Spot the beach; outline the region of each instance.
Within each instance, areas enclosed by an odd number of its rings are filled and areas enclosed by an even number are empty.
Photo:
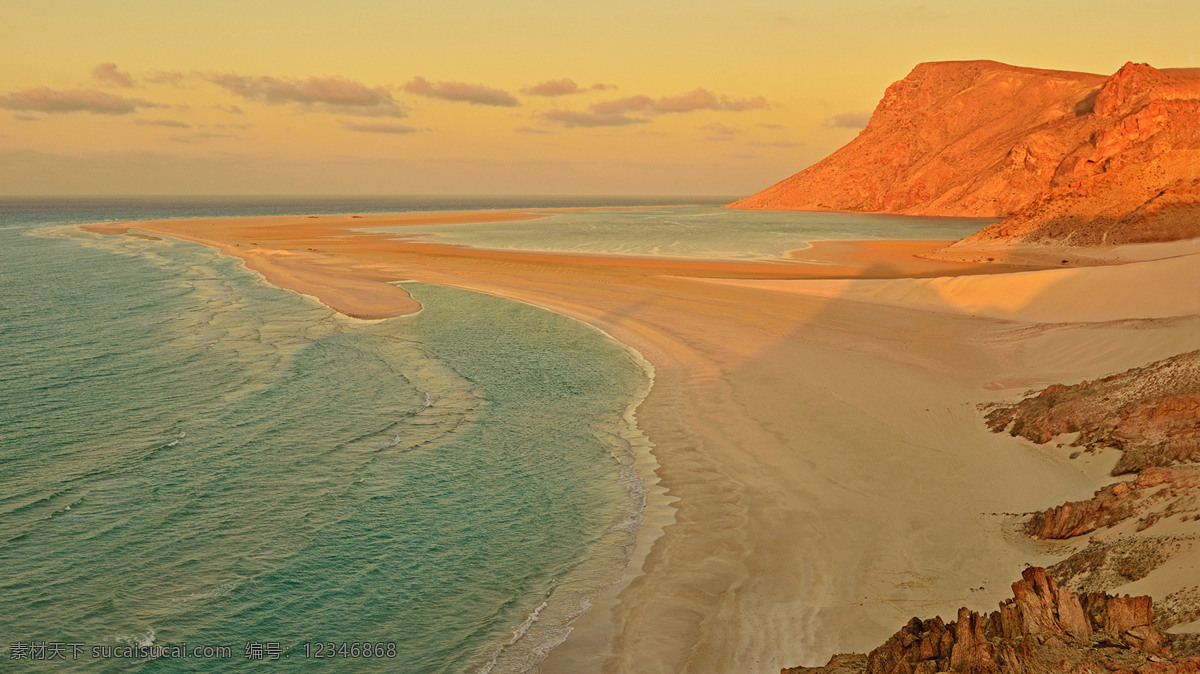
[[[1061,549],[1029,540],[1015,531],[1022,514],[1088,495],[1107,482],[1116,453],[1068,458],[1068,449],[1040,446],[987,431],[980,405],[1014,400],[1030,389],[1104,375],[1200,347],[1200,277],[1195,253],[1116,266],[1075,266],[1065,269],[923,259],[948,241],[817,242],[781,261],[734,261],[491,250],[436,243],[370,228],[543,217],[532,210],[427,214],[286,216],[129,222],[87,226],[90,232],[188,240],[236,257],[268,281],[358,319],[380,319],[416,313],[421,307],[396,281],[416,281],[462,288],[526,302],[588,323],[637,351],[653,369],[653,384],[634,416],[650,443],[642,477],[653,486],[630,567],[541,664],[542,671],[776,671],[782,666],[823,663],[832,653],[869,650],[912,615],[951,615],[959,607],[992,609],[1025,564],[1044,564],[1061,557]]]

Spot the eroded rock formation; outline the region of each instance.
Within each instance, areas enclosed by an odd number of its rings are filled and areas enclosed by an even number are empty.
[[[1113,596],[1103,593],[1079,595],[1059,585],[1040,567],[1029,567],[1013,586],[1013,597],[1001,603],[998,610],[986,615],[961,608],[955,621],[946,624],[939,617],[927,620],[914,619],[869,655],[838,655],[822,668],[783,668],[784,674],[933,674],[940,672],[1015,674],[1086,672],[1128,672],[1174,674],[1200,671],[1200,658],[1172,658],[1164,636],[1154,627],[1152,604],[1150,597]]]
[[[1140,516],[1139,529],[1147,528],[1163,517],[1178,514],[1192,514],[1200,520],[1200,507],[1195,494],[1200,484],[1200,467],[1189,467],[1149,468],[1143,471],[1133,480],[1118,482],[1099,489],[1091,499],[1066,503],[1034,514],[1025,526],[1026,533],[1038,539],[1066,539],[1090,533],[1098,529],[1112,526],[1136,516]]]
[[[1113,447],[1124,452],[1113,471],[1114,475],[1139,472],[1153,466],[1167,466],[1185,462],[1200,462],[1200,351],[1192,351],[1090,382],[1086,381],[1071,386],[1053,385],[1015,404],[998,406],[987,415],[987,423],[994,432],[1007,431],[1042,445],[1063,433],[1080,433],[1072,445],[1092,448]]]

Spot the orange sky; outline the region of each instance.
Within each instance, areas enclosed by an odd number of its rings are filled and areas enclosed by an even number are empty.
[[[157,0],[5,0],[0,27],[0,194],[747,194],[784,178],[851,140],[886,87],[920,61],[986,58],[1027,66],[1111,73],[1129,59],[1163,67],[1200,66],[1200,4],[1193,0],[1001,2],[847,0],[839,3],[616,0],[605,3],[458,0],[228,1],[171,4]]]

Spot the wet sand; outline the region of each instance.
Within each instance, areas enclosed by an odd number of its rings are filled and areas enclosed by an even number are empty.
[[[529,212],[177,220],[90,226],[91,231],[179,238],[210,245],[240,258],[270,281],[361,319],[409,314],[420,307],[392,281],[411,280],[455,286],[525,301],[588,322],[640,352],[655,368],[654,385],[636,415],[649,440],[668,501],[649,506],[633,568],[576,623],[572,635],[543,662],[543,671],[777,671],[782,666],[823,663],[832,653],[873,648],[912,615],[952,615],[959,606],[992,609],[1025,564],[1051,562],[1055,554],[1015,533],[1016,514],[1088,496],[1105,482],[1103,457],[1074,460],[985,429],[978,404],[1018,397],[1026,388],[1097,376],[1200,347],[1200,319],[1184,298],[1200,288],[1128,265],[999,275],[1022,268],[917,258],[948,242],[819,242],[785,260],[755,262],[556,254],[473,249],[360,230],[363,226],[455,222],[454,218],[537,217]],[[908,286],[940,283],[952,276],[956,297],[1025,295],[1007,301],[1005,315],[945,310]],[[1101,305],[1103,313],[1062,324],[1047,308]],[[1172,294],[1155,315],[1141,316],[1146,297]],[[1072,271],[1065,280],[1041,275]]]

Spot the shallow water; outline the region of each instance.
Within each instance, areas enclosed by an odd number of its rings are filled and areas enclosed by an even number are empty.
[[[465,245],[484,248],[564,252],[730,259],[781,258],[790,250],[804,249],[810,241],[876,239],[946,240],[963,238],[993,221],[969,218],[927,218],[839,213],[781,212],[733,210],[706,205],[702,206],[588,210],[549,213],[547,217],[535,220],[492,223],[468,223],[422,227],[374,228],[370,231],[389,231],[408,236],[420,236],[432,242]]]

